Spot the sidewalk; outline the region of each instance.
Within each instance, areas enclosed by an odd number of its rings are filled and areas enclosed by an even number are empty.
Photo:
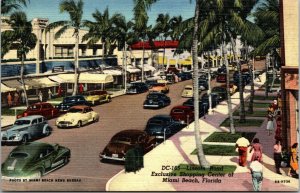
[[[190,177],[176,177],[165,176],[173,170],[162,170],[162,166],[177,166],[181,164],[194,164],[198,165],[198,160],[196,155],[190,155],[195,148],[194,125],[190,125],[158,146],[153,150],[144,156],[144,168],[135,173],[127,173],[123,170],[109,180],[106,185],[106,191],[253,191],[251,177],[247,168],[241,167],[237,164],[238,160],[238,156],[206,156],[206,158],[211,164],[220,165],[233,165],[237,166],[233,177],[207,177],[210,179],[219,179],[222,183],[202,183],[202,177],[188,178]],[[265,150],[263,155],[264,167],[264,178],[262,191],[295,191],[298,186],[298,180],[276,174],[274,170],[274,162],[269,151]],[[215,110],[213,115],[206,115],[206,119],[200,118],[200,129],[202,141],[215,131],[228,131],[228,128],[219,126],[227,117],[228,110],[226,102],[222,102]],[[274,141],[274,136],[267,136],[267,131],[263,128],[267,126],[265,121],[260,128],[251,128],[251,130],[257,132],[256,137],[263,139],[267,139],[262,143],[263,147],[271,147],[266,149],[272,149]],[[235,93],[232,97],[233,111],[239,106],[239,93]],[[262,82],[256,82],[256,89],[265,82],[265,74],[261,76]],[[182,178],[194,180],[198,178],[198,182],[186,182],[182,183]],[[291,182],[284,184],[275,183],[275,180],[286,180]],[[245,99],[249,98],[250,94],[247,90],[244,94]],[[172,182],[163,182],[163,179],[176,180]],[[238,132],[246,128],[236,128]],[[252,156],[248,155],[248,162]],[[250,89],[249,85],[246,89]],[[177,180],[180,182],[175,182]]]
[[[15,122],[16,118],[15,116],[2,116],[1,114],[1,128],[6,127],[11,125]],[[125,94],[125,90],[122,90],[118,91],[110,91],[109,94],[111,94],[112,98],[124,95]],[[57,104],[61,103],[61,101],[46,101],[54,105]],[[21,107],[17,107],[15,108],[22,109],[26,109],[26,107],[24,106],[19,106]]]

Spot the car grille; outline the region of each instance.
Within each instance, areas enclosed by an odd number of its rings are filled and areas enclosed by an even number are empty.
[[[67,121],[60,121],[59,124],[71,124],[71,122]]]
[[[2,137],[2,140],[7,140],[7,137]]]

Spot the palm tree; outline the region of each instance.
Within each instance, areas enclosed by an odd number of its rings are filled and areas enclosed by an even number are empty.
[[[79,49],[79,32],[80,30],[83,26],[82,20],[83,10],[83,6],[84,4],[82,0],[65,0],[60,3],[60,12],[62,13],[66,12],[70,15],[70,20],[60,21],[54,22],[48,25],[46,29],[48,31],[50,31],[50,29],[54,29],[58,27],[62,27],[56,32],[55,37],[55,39],[59,38],[67,29],[72,28],[73,28],[74,32],[73,35],[75,38],[75,51],[74,55],[75,61],[74,60],[75,65],[74,76],[74,86],[72,95],[77,95],[79,77],[78,72],[79,74],[79,59],[78,61],[79,55],[78,57]]]
[[[192,56],[194,72],[194,77],[193,81],[194,89],[194,105],[195,109],[194,114],[194,120],[195,140],[196,144],[198,161],[199,161],[200,165],[206,168],[210,168],[210,163],[206,160],[205,155],[203,149],[200,132],[199,127],[199,82],[198,84],[199,76],[198,55],[198,38],[199,34],[200,12],[200,6],[206,6],[207,2],[199,0],[197,0],[196,3],[194,21],[193,35],[192,46]]]
[[[29,106],[26,90],[24,80],[24,62],[26,58],[26,54],[31,50],[35,48],[37,40],[36,34],[32,33],[32,25],[30,21],[27,21],[27,17],[25,13],[23,12],[15,12],[13,13],[12,13],[9,20],[7,20],[7,23],[11,26],[12,30],[5,31],[2,33],[4,33],[6,37],[11,37],[10,41],[14,43],[16,45],[17,49],[17,55],[21,62],[20,75],[23,91],[25,95],[25,97],[26,105]]]
[[[29,0],[1,0],[1,14],[4,15],[8,14],[15,10],[19,10],[21,8],[21,4],[22,5],[26,7]]]
[[[147,29],[149,32],[149,27],[147,26],[148,20],[149,18],[147,14],[147,10],[150,9],[152,4],[158,1],[156,0],[133,0],[134,4],[133,13],[134,11],[134,18],[135,24],[134,29],[137,34],[142,41],[143,48],[142,65],[142,82],[144,82],[144,42],[146,38],[147,33]]]
[[[98,10],[95,11],[92,15],[95,20],[95,22],[90,21],[86,20],[84,22],[84,26],[88,27],[89,31],[83,36],[82,41],[87,41],[88,39],[88,45],[96,44],[100,39],[103,45],[102,48],[102,62],[104,63],[106,55],[108,52],[108,50],[111,50],[109,46],[115,42],[115,38],[116,34],[112,31],[113,25],[113,21],[115,21],[122,15],[118,14],[114,14],[111,18],[110,16],[108,8],[106,8],[103,13],[103,14]]]
[[[171,30],[170,22],[170,18],[169,14],[159,14],[156,20],[156,25],[154,27],[164,38],[164,43],[163,58],[163,62],[162,67],[164,67],[165,63],[165,42],[170,35],[170,28]]]

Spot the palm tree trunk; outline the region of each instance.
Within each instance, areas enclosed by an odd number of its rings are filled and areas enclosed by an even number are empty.
[[[253,109],[254,93],[254,73],[253,75],[254,67],[254,60],[253,58],[252,64],[251,66],[249,61],[248,63],[248,67],[250,72],[251,84],[251,90],[249,103],[248,112],[249,114],[253,114]]]
[[[162,69],[164,69],[165,65],[165,45],[166,37],[164,40],[164,45],[163,58],[163,62]]]
[[[79,35],[80,34],[76,33],[75,38],[76,38],[75,49],[75,65],[74,80],[74,86],[72,95],[75,96],[77,93],[78,88],[79,74],[78,75],[79,71],[78,73],[79,69],[79,62],[78,57],[79,53],[78,55],[79,47]]]
[[[233,120],[232,105],[230,91],[230,78],[228,61],[227,57],[227,53],[226,44],[224,40],[222,45],[223,47],[222,51],[223,50],[224,57],[226,68],[226,81],[227,95],[228,109],[228,113],[230,121],[230,130],[231,134],[235,134],[234,119]]]
[[[199,75],[198,56],[197,58],[198,52],[198,39],[197,35],[199,26],[198,25],[200,10],[199,0],[197,0],[196,3],[195,13],[194,24],[193,39],[192,50],[192,54],[194,70],[194,98],[194,106],[195,110],[194,117],[194,123],[195,139],[197,151],[197,155],[198,159],[200,165],[206,168],[209,168],[210,166],[209,162],[206,160],[205,155],[203,149],[201,137],[200,133],[199,120],[199,88],[198,83]]]
[[[20,74],[21,82],[25,98],[26,106],[28,107],[29,105],[28,98],[25,86],[24,77],[24,58],[25,58],[24,54],[21,54],[21,65]]]
[[[100,69],[102,74],[103,71],[102,66],[104,65],[105,61],[105,56],[106,42],[105,38],[102,38],[102,42],[103,40],[102,45],[102,64]]]
[[[239,74],[239,88],[240,106],[240,110],[239,114],[240,118],[239,122],[244,123],[246,121],[245,116],[245,108],[243,92],[244,92],[243,81],[242,75],[241,64],[239,58],[237,57],[236,46],[235,40],[231,37],[231,41],[233,52],[234,57],[237,65],[237,69]]]

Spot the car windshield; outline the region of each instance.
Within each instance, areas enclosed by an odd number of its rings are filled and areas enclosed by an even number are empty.
[[[185,90],[194,90],[192,88],[188,87],[186,87]]]
[[[11,158],[24,158],[28,157],[28,154],[27,153],[19,152],[12,152],[10,155]]]
[[[68,113],[81,113],[82,111],[82,109],[72,108],[70,109],[69,109]]]
[[[14,125],[26,125],[30,124],[30,120],[19,120],[15,121]]]
[[[152,86],[154,87],[164,87],[166,85],[162,83],[157,83]]]
[[[65,103],[75,102],[77,100],[74,98],[66,98],[62,101]]]
[[[131,140],[130,138],[126,137],[118,137],[120,138],[113,139],[112,142],[115,143],[119,143],[126,144],[130,145],[132,141]]]
[[[149,121],[149,124],[162,125],[164,125],[164,121],[162,120],[157,119],[153,119]]]
[[[216,87],[212,89],[213,93],[215,91],[224,91],[224,89],[219,87]]]
[[[185,112],[181,109],[175,109],[174,108],[173,113],[183,113]]]
[[[150,99],[157,99],[159,97],[156,95],[148,95],[147,98]]]
[[[31,110],[38,110],[42,107],[37,105],[33,105],[28,108]]]

